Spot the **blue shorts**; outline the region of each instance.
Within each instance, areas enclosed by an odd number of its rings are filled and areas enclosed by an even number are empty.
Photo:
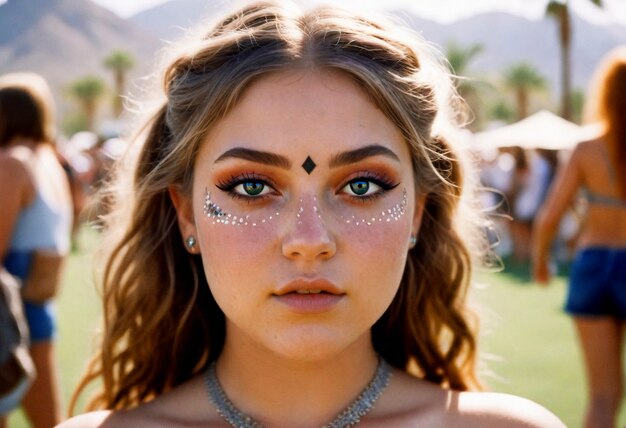
[[[24,302],[24,310],[30,332],[30,341],[33,342],[53,340],[56,332],[56,316],[54,307],[52,301],[41,303],[36,303]],[[4,260],[4,264],[8,272],[24,281],[28,274],[32,257],[32,252],[20,251],[10,251]]]
[[[569,290],[565,307],[565,311],[575,316],[612,316],[626,321],[626,248],[614,248],[592,247],[578,251],[571,268]]]
[[[31,379],[26,377],[9,393],[0,399],[0,416],[6,416],[12,411],[18,408],[21,404],[22,399],[28,391],[31,385]]]

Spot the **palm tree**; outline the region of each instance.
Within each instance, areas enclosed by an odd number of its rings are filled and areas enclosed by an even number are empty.
[[[503,98],[499,98],[494,102],[490,105],[489,112],[489,119],[494,120],[501,121],[507,123],[512,123],[515,119],[515,112],[508,101]]]
[[[123,109],[123,95],[125,90],[126,76],[127,71],[131,69],[134,65],[134,59],[131,54],[123,50],[115,50],[110,55],[105,58],[104,63],[105,66],[114,72],[115,90],[116,93],[114,98],[113,111],[115,117],[119,117]]]
[[[491,85],[484,80],[479,78],[473,77],[470,68],[471,63],[483,50],[483,45],[479,44],[475,44],[465,47],[460,46],[453,41],[447,44],[446,55],[449,65],[457,80],[457,90],[459,94],[467,103],[474,115],[474,119],[472,123],[472,127],[479,127],[481,120],[479,95],[482,89],[491,88]]]
[[[70,93],[80,102],[82,109],[87,121],[87,126],[88,130],[92,131],[94,130],[97,107],[97,102],[104,92],[105,88],[104,82],[101,78],[94,76],[86,76],[72,83],[70,87]]]
[[[556,20],[558,26],[559,36],[559,41],[561,49],[561,113],[562,117],[568,120],[572,119],[571,81],[571,50],[572,28],[569,10],[569,0],[550,0],[546,8],[546,14]],[[589,0],[597,6],[602,6],[602,0]]]
[[[522,119],[528,116],[529,106],[529,92],[532,90],[540,90],[546,88],[546,80],[539,73],[533,65],[522,62],[510,66],[504,73],[504,82],[506,86],[514,90],[517,104],[517,116],[518,120]]]

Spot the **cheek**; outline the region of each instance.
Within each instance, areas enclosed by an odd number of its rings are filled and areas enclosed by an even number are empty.
[[[360,279],[362,283],[366,283],[375,290],[387,289],[394,294],[401,279],[406,261],[408,246],[408,239],[411,228],[410,222],[406,219],[393,224],[367,227],[370,229],[360,230],[356,228],[345,234],[345,251],[351,259],[349,264],[354,270],[353,274]]]
[[[222,225],[214,225],[206,222],[198,225],[198,230],[204,268],[207,280],[215,297],[218,301],[235,300],[240,301],[246,295],[251,295],[251,291],[256,289],[252,286],[260,280],[259,273],[265,271],[264,267],[270,262],[269,258],[274,253],[270,249],[275,239],[267,229],[258,228],[258,229],[234,227]],[[243,288],[241,284],[248,284]]]

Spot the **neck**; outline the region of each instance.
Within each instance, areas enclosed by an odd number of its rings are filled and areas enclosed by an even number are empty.
[[[253,344],[235,344],[227,339],[224,350],[217,363],[217,376],[226,394],[238,409],[268,427],[304,426],[319,427],[331,421],[355,399],[372,379],[378,364],[378,358],[374,350],[369,333],[344,350],[311,360],[304,361],[279,355],[268,350],[261,351]]]

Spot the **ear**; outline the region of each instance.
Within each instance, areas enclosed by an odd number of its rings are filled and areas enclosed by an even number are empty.
[[[187,239],[192,236],[197,242],[197,231],[194,220],[192,198],[181,190],[181,187],[172,185],[168,187],[168,192],[177,214],[177,219],[179,228],[184,241],[183,243],[189,252],[193,253],[196,251],[194,247],[187,245]]]
[[[421,194],[416,197],[415,204],[415,210],[414,215],[412,220],[411,235],[417,237],[418,237],[425,205],[427,197],[427,194]]]

